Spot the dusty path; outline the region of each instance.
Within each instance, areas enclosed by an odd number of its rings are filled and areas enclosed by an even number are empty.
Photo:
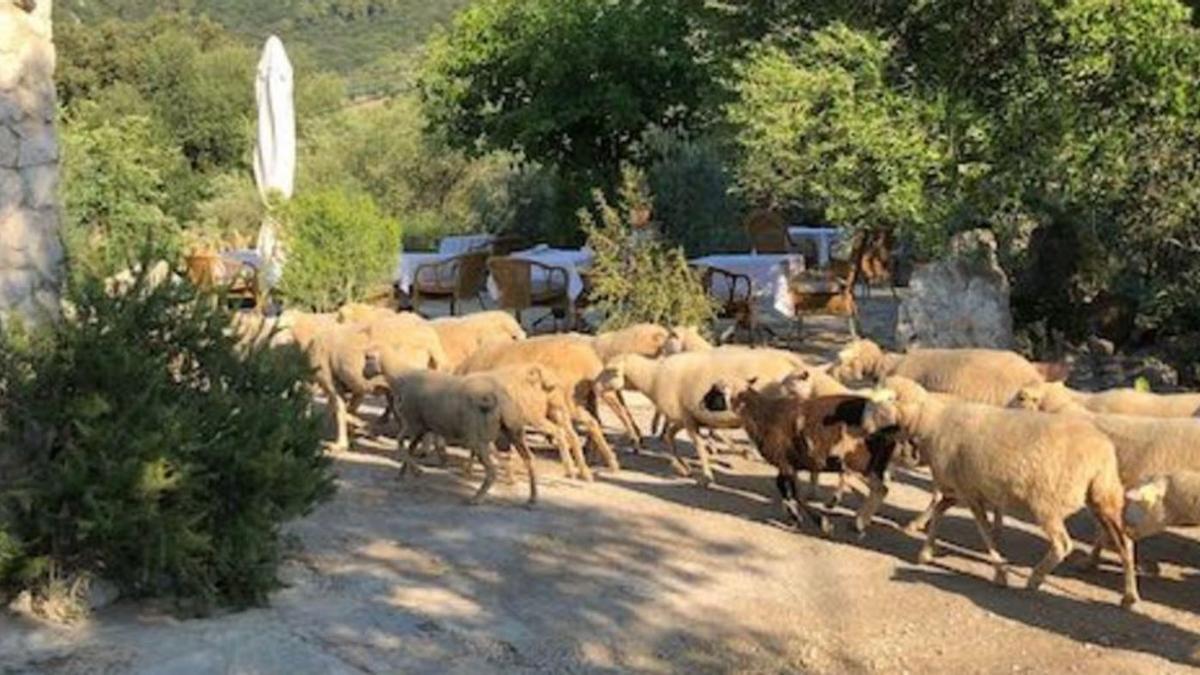
[[[919,541],[895,529],[928,502],[921,476],[899,476],[879,519],[861,542],[848,531],[848,511],[839,511],[832,540],[780,526],[771,470],[759,462],[723,454],[716,488],[706,490],[673,475],[663,455],[623,456],[627,469],[588,485],[562,479],[553,452],[541,452],[542,504],[524,509],[525,487],[498,484],[489,503],[473,508],[461,504],[479,478],[463,479],[456,471],[430,470],[419,480],[398,482],[391,448],[368,442],[337,460],[339,492],[335,499],[289,529],[301,543],[283,573],[289,587],[276,594],[270,608],[194,621],[180,621],[146,606],[118,602],[86,626],[70,630],[30,625],[12,617],[0,617],[0,672],[86,673],[127,672],[165,673],[483,672],[1040,672],[1153,673],[1190,671],[1200,639],[1200,541],[1174,534],[1146,543],[1139,552],[1163,561],[1163,577],[1140,582],[1145,602],[1133,613],[1118,608],[1119,571],[1111,563],[1093,575],[1070,568],[1084,556],[1077,551],[1040,594],[994,587],[968,514],[952,509],[945,522],[946,552],[932,567],[915,565]],[[1012,581],[1019,585],[1046,545],[1027,525],[1011,520],[1002,547],[1017,567]],[[1090,540],[1090,524],[1081,518],[1071,527],[1077,541]],[[650,407],[635,397],[635,415],[648,425]]]

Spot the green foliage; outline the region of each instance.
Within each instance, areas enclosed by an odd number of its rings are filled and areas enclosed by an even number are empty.
[[[291,56],[334,72],[348,81],[350,93],[356,96],[380,95],[396,91],[404,85],[396,81],[396,69],[379,67],[395,54],[414,52],[433,27],[446,21],[471,0],[169,0],[61,0],[55,3],[55,33],[74,25],[93,30],[106,19],[118,18],[130,22],[139,22],[162,12],[183,12],[196,17],[206,17],[233,33],[240,43],[258,50],[266,35],[277,34],[284,39]],[[297,86],[303,85],[303,78],[297,76]]]
[[[382,214],[369,196],[342,187],[304,193],[286,204],[283,214],[282,238],[286,246],[287,260],[279,290],[289,303],[316,311],[331,311],[349,302],[363,299],[369,292],[390,281],[400,247],[400,227],[397,221]]]
[[[932,219],[929,193],[937,183],[945,154],[927,123],[930,112],[923,103],[888,83],[890,46],[875,36],[837,24],[808,35],[793,53],[775,45],[757,49],[738,70],[738,100],[729,106],[729,118],[738,128],[737,142],[741,150],[740,185],[751,201],[775,206],[808,208],[823,213],[827,221],[855,229],[903,227],[914,228]]]
[[[63,158],[63,195],[65,207],[64,239],[75,273],[104,277],[130,266],[136,253],[151,239],[169,252],[178,246],[179,223],[168,214],[171,196],[167,186],[168,178],[182,170],[184,159],[176,149],[162,143],[149,118],[138,116],[108,118],[93,104],[86,104],[66,123],[62,136]]]
[[[727,158],[711,138],[693,139],[678,131],[651,130],[643,139],[648,187],[654,196],[654,213],[664,239],[683,247],[690,258],[720,251],[747,251],[749,247],[740,224],[744,208],[735,190],[734,179],[728,167]]]
[[[327,460],[321,451],[319,421],[311,415],[310,370],[305,357],[295,348],[235,353],[229,314],[185,284],[166,283],[151,288],[140,278],[128,292],[110,296],[97,279],[86,279],[72,285],[67,295],[73,307],[65,321],[25,337],[15,330],[5,336],[0,365],[5,414],[0,433],[0,458],[17,459],[0,480],[0,571],[9,573],[4,583],[50,584],[57,578],[92,574],[112,580],[128,594],[175,597],[186,608],[203,611],[219,604],[240,607],[261,603],[276,585],[275,570],[281,554],[280,526],[305,513],[333,490]]]
[[[595,257],[590,273],[593,305],[606,317],[601,330],[614,330],[642,322],[671,325],[707,326],[715,317],[715,307],[695,273],[688,266],[683,248],[669,245],[658,238],[652,224],[641,224],[641,216],[653,202],[644,185],[644,177],[633,171],[625,171],[620,206],[610,205],[602,192],[595,191],[595,214],[581,209],[579,217]]]
[[[420,85],[432,123],[445,131],[451,144],[467,150],[501,150],[518,152],[531,161],[556,167],[570,175],[591,177],[593,185],[616,186],[620,163],[629,158],[631,147],[648,125],[671,126],[690,123],[713,80],[693,39],[692,10],[702,4],[691,0],[481,0],[457,16],[451,29],[432,40]]]

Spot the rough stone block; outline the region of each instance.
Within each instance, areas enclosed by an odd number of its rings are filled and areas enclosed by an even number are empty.
[[[44,164],[26,168],[20,172],[24,186],[24,201],[29,208],[41,209],[53,207],[58,204],[58,172],[55,164]]]
[[[12,99],[18,110],[17,118],[45,122],[53,121],[57,113],[56,92],[52,79],[48,78],[39,82],[29,82],[15,90]]]
[[[58,158],[58,144],[54,126],[42,124],[38,128],[31,130],[23,126],[18,159],[18,167],[23,168],[36,165],[54,163]]]
[[[0,168],[16,168],[19,156],[19,139],[16,133],[6,126],[0,126]]]
[[[14,169],[0,167],[0,216],[6,215],[21,207],[24,193],[23,184],[20,173]]]

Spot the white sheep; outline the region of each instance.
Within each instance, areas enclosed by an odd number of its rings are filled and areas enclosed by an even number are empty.
[[[461,376],[419,369],[404,369],[401,364],[389,363],[389,351],[373,352],[368,357],[364,374],[375,375],[385,372],[391,373],[387,379],[393,407],[401,424],[397,439],[401,463],[400,476],[421,471],[411,452],[427,434],[436,434],[448,443],[467,448],[472,457],[478,457],[485,467],[484,482],[468,502],[477,504],[489,491],[498,473],[491,449],[505,431],[505,420],[518,425],[524,417],[504,388],[491,376]],[[519,431],[506,435],[522,458],[529,477],[529,504],[535,504],[537,497],[536,477],[531,456]]]
[[[736,428],[742,425],[739,417],[731,411],[709,411],[703,404],[704,395],[718,382],[755,378],[762,383],[779,382],[792,373],[810,369],[796,354],[778,350],[721,347],[707,352],[686,352],[655,360],[637,355],[619,356],[609,363],[599,379],[600,388],[607,391],[633,389],[647,396],[667,421],[665,438],[674,458],[674,467],[685,475],[690,473],[679,454],[673,438],[681,430],[686,430],[701,462],[701,482],[706,484],[715,480],[709,461],[709,446],[699,433],[700,427],[721,428]]]
[[[1087,410],[1094,413],[1128,415],[1156,418],[1189,418],[1200,415],[1200,393],[1163,394],[1139,391],[1131,388],[1116,389],[1093,393],[1074,390],[1059,382],[1026,386],[1021,388],[1014,397],[1014,402],[1021,407],[1049,412],[1055,412]]]
[[[550,439],[558,451],[567,478],[579,477],[588,482],[593,481],[593,475],[584,458],[580,441],[571,424],[571,412],[573,405],[556,375],[545,367],[537,364],[527,364],[502,367],[474,374],[467,377],[489,378],[498,386],[503,388],[515,405],[509,416],[502,419],[502,423],[510,435],[520,435],[526,428],[538,431]],[[513,412],[519,413],[519,418],[510,417]]]
[[[1170,527],[1189,527],[1200,526],[1200,471],[1177,471],[1153,476],[1127,491],[1124,515],[1127,529],[1135,539],[1141,539],[1161,532]]]
[[[493,342],[509,342],[522,340],[526,338],[525,332],[517,321],[508,313],[501,311],[486,311],[459,317],[448,317],[431,320],[430,325],[437,334],[447,357],[447,369],[453,369],[483,345]]]
[[[1047,576],[1069,553],[1072,543],[1063,521],[1086,504],[1116,546],[1123,564],[1125,585],[1122,605],[1128,607],[1138,601],[1132,543],[1120,527],[1124,497],[1113,443],[1087,419],[1074,416],[1061,416],[968,403],[948,403],[926,395],[910,402],[870,403],[864,417],[864,431],[871,432],[898,424],[902,430],[919,440],[936,482],[945,494],[935,510],[919,559],[923,564],[932,560],[940,515],[957,501],[969,506],[996,572],[994,581],[1002,586],[1007,584],[1007,563],[997,550],[986,519],[986,506],[1030,513],[1048,537],[1050,548],[1029,577],[1028,588],[1037,589]]]
[[[617,403],[614,397],[605,395],[596,389],[595,380],[604,367],[588,340],[574,335],[549,335],[508,343],[491,343],[483,346],[459,365],[456,371],[461,375],[491,370],[501,366],[533,364],[543,365],[558,377],[572,404],[570,413],[573,420],[583,425],[590,440],[604,458],[610,469],[617,472],[620,468],[619,460],[604,436],[599,422],[591,411],[594,399],[599,398],[615,410]]]
[[[928,391],[953,394],[963,400],[1005,407],[1022,386],[1044,382],[1037,367],[1016,353],[1002,350],[972,349],[918,349],[904,354],[886,353],[873,341],[857,340],[841,351],[830,374],[843,381],[860,380],[866,378],[880,380],[889,375],[903,376],[915,381]]]

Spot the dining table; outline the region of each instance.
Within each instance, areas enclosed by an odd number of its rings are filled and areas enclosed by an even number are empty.
[[[803,256],[798,254],[778,254],[739,253],[710,255],[690,260],[690,264],[698,268],[712,268],[746,276],[751,280],[753,297],[785,317],[794,317],[794,309],[790,291],[790,281],[804,272],[805,264]],[[711,291],[719,297],[728,293],[728,288],[714,287]],[[715,284],[727,283],[722,276],[714,277]]]
[[[594,253],[586,247],[578,249],[564,248],[556,248],[543,244],[532,248],[510,253],[508,257],[534,262],[551,267],[561,268],[565,270],[568,284],[568,295],[572,302],[577,300],[584,290],[583,274],[590,268],[594,260]],[[533,267],[531,281],[532,287],[544,286],[549,283],[549,274],[545,269]],[[499,299],[499,290],[490,277],[488,283],[489,293],[493,299]]]

